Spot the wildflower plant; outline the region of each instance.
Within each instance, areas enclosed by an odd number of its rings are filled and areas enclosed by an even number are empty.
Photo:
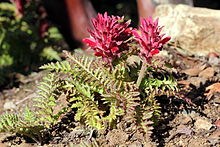
[[[163,64],[159,65],[152,58],[161,50],[163,46],[170,38],[160,34],[162,27],[158,26],[158,19],[154,22],[152,18],[141,19],[140,32],[129,27],[130,21],[125,21],[124,17],[114,16],[109,16],[106,12],[104,15],[100,14],[92,20],[94,28],[89,30],[91,37],[83,40],[94,51],[94,55],[98,57],[94,59],[88,56],[73,55],[65,50],[64,53],[66,60],[54,63],[50,63],[42,66],[40,69],[49,70],[49,76],[54,78],[47,78],[40,87],[41,92],[39,93],[41,97],[36,100],[41,105],[37,105],[40,110],[34,114],[40,120],[37,126],[50,126],[55,124],[66,111],[74,111],[74,120],[86,126],[92,127],[98,130],[108,128],[113,128],[117,127],[117,123],[126,122],[126,127],[148,134],[152,132],[154,121],[158,120],[160,113],[160,105],[155,97],[163,95],[171,96],[177,91],[177,85],[175,80],[169,72],[163,66]],[[66,100],[69,104],[66,108],[61,108],[60,112],[54,114],[53,106],[56,105],[56,100],[62,96],[66,98]],[[0,120],[0,132],[9,127],[5,123],[3,128]],[[129,60],[133,57],[140,59],[133,62]]]
[[[140,27],[141,35],[139,35],[138,31],[130,27],[130,20],[126,21],[124,17],[114,16],[108,16],[107,11],[104,15],[100,14],[92,20],[94,29],[89,30],[91,37],[82,40],[94,51],[94,55],[101,58],[103,62],[99,62],[99,60],[89,61],[87,57],[80,59],[66,52],[66,55],[78,73],[77,78],[77,85],[73,86],[76,93],[78,92],[82,94],[79,99],[78,94],[69,98],[73,104],[73,108],[77,108],[77,114],[75,119],[81,122],[87,122],[84,124],[100,129],[104,128],[106,121],[112,127],[112,123],[124,120],[131,124],[135,124],[136,128],[145,132],[146,134],[150,132],[153,120],[160,115],[159,105],[156,101],[155,97],[164,94],[168,95],[177,91],[176,83],[173,77],[160,66],[160,67],[151,62],[154,55],[158,54],[164,44],[170,40],[170,37],[164,37],[165,34],[160,34],[163,27],[158,26],[158,18],[155,22],[151,17],[145,19],[141,19],[141,23]],[[135,63],[136,66],[130,66],[128,61],[131,56],[140,56],[141,64]],[[43,69],[54,69],[55,65],[45,65]],[[153,76],[155,72],[160,72],[160,77],[155,77]],[[88,97],[87,103],[82,97]],[[100,107],[104,108],[104,113]],[[108,66],[103,66],[107,63]],[[92,100],[94,103],[90,104]],[[136,48],[134,44],[138,46]]]
[[[138,34],[137,30],[133,30],[132,33],[134,34],[135,38],[138,42],[141,48],[140,51],[139,56],[142,58],[143,62],[142,68],[137,81],[137,85],[139,86],[141,81],[144,76],[144,72],[146,69],[146,64],[150,63],[153,56],[159,53],[163,46],[165,44],[172,38],[168,37],[170,36],[163,38],[165,34],[160,34],[161,31],[163,27],[158,26],[158,20],[160,19],[156,19],[154,22],[151,16],[147,19],[143,19],[143,17],[140,21],[141,25],[140,26],[141,35]]]
[[[89,45],[94,52],[94,55],[100,57],[98,56],[102,57],[103,61],[108,62],[106,63],[111,64],[116,58],[120,58],[121,54],[125,53],[128,48],[127,44],[125,41],[129,38],[130,38],[132,34],[131,33],[132,28],[129,27],[131,21],[130,20],[126,21],[125,22],[124,17],[114,16],[108,16],[106,11],[105,15],[99,14],[98,14],[97,18],[92,19],[92,23],[94,28],[94,30],[89,30],[89,32],[91,36],[90,38],[83,39],[83,41]]]
[[[139,43],[141,47],[140,53],[139,53],[141,57],[144,61],[145,63],[150,62],[153,56],[159,53],[163,46],[165,44],[172,38],[168,36],[168,37],[163,38],[165,34],[160,34],[163,27],[158,26],[158,20],[160,19],[156,19],[154,22],[151,16],[147,19],[143,19],[143,17],[140,21],[141,25],[140,26],[141,35],[140,36],[137,30],[133,30],[132,32],[135,37],[135,38]]]

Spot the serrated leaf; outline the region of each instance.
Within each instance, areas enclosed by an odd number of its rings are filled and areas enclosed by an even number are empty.
[[[51,101],[46,105],[51,106],[57,106],[56,102]]]

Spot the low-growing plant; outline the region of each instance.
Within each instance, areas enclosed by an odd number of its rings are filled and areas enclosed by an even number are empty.
[[[48,129],[53,125],[57,123],[60,118],[61,115],[68,110],[68,107],[64,107],[60,109],[57,113],[55,111],[54,113],[54,108],[58,105],[57,101],[62,92],[63,83],[60,81],[54,73],[49,73],[48,75],[44,77],[42,82],[40,83],[38,87],[39,91],[38,93],[38,97],[34,98],[33,101],[35,103],[34,108],[31,109],[28,107],[25,108],[24,112],[17,114],[19,113],[12,113],[14,114],[7,113],[3,114],[0,119],[0,132],[7,132],[16,133],[27,136],[31,138],[35,141],[39,143],[43,143],[43,142],[42,138],[47,130],[45,129]]]
[[[123,121],[134,130],[138,130],[146,134],[150,134],[153,127],[154,122],[157,121],[160,115],[160,105],[155,97],[163,95],[173,95],[177,90],[177,85],[175,80],[160,60],[152,57],[160,52],[163,46],[170,38],[160,34],[162,27],[158,27],[158,19],[155,21],[150,17],[146,19],[141,19],[140,32],[133,28],[129,27],[130,21],[125,21],[123,17],[115,16],[108,16],[106,12],[104,15],[100,14],[92,20],[94,26],[94,30],[89,30],[91,37],[82,40],[88,44],[98,58],[93,58],[84,55],[82,56],[64,51],[66,59],[63,61],[43,65],[40,69],[49,70],[48,76],[44,78],[40,87],[39,98],[35,99],[38,108],[36,112],[32,112],[37,124],[28,129],[29,131],[34,128],[49,128],[60,120],[61,114],[70,111],[74,111],[74,120],[86,126],[92,127],[98,130],[109,128],[109,129],[116,128],[118,123]],[[63,96],[63,94],[69,104],[56,113],[54,111],[54,106],[58,105],[56,101]],[[26,134],[26,132],[16,131],[25,128],[12,125],[13,129],[7,129],[12,126],[7,123],[2,128],[0,125],[0,130]],[[6,114],[8,121],[13,124],[17,121],[21,122],[27,117],[15,119],[11,119],[10,114]]]

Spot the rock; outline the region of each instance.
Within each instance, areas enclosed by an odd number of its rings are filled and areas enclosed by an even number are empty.
[[[208,79],[213,77],[215,72],[214,68],[213,67],[209,67],[199,73],[199,77],[207,78]]]
[[[181,125],[177,126],[177,132],[181,134],[187,135],[191,135],[192,133],[192,129],[191,129],[184,125]]]
[[[191,119],[194,118],[199,117],[199,113],[195,112],[197,111],[191,110],[189,113],[188,110],[184,109],[181,114],[184,115],[182,116],[187,118],[190,117]]]
[[[7,102],[6,102],[3,107],[5,110],[16,109],[16,105],[11,101]]]
[[[210,130],[212,126],[213,126],[211,122],[206,119],[200,118],[198,118],[195,123],[196,124],[194,124],[196,129],[199,129]]]
[[[182,81],[177,81],[177,83],[181,85],[185,85],[185,87],[189,87],[190,83],[191,85],[190,81],[184,80],[180,80]]]
[[[216,53],[212,52],[208,54],[208,63],[213,66],[215,66],[219,64],[220,62],[220,61],[219,57]]]
[[[199,74],[201,71],[201,69],[197,68],[189,68],[191,69],[186,69],[182,71],[184,73],[190,76],[195,76],[199,75]]]
[[[187,80],[192,84],[195,85],[197,88],[200,87],[200,86],[205,84],[207,80],[206,78],[200,77],[191,77]]]
[[[213,144],[215,144],[220,143],[220,130],[218,130],[214,131],[208,138],[208,141]]]
[[[165,26],[163,30],[166,34],[172,37],[172,40],[177,42],[179,47],[179,51],[188,55],[207,56],[211,52],[215,52],[216,54],[220,54],[220,38],[219,40],[220,32],[220,10],[215,10],[204,8],[197,8],[186,5],[175,5],[167,4],[165,5],[159,5],[156,9],[154,17],[159,17],[159,23],[161,26]]]
[[[133,143],[128,145],[128,147],[142,147],[143,146],[140,142],[136,141],[137,142],[133,142]]]
[[[208,58],[219,58],[219,55],[214,52],[210,52],[208,55]]]
[[[210,100],[212,98],[215,93],[219,93],[220,91],[220,83],[215,83],[211,85],[207,87],[206,87],[205,91],[207,92],[203,95],[206,95],[208,97],[205,99]]]
[[[213,66],[215,66],[219,64],[220,63],[220,59],[216,57],[211,57],[208,59],[208,63]]]

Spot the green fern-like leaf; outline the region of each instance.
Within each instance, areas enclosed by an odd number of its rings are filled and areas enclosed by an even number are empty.
[[[41,69],[45,69],[53,71],[53,70],[57,72],[66,73],[71,73],[72,70],[70,65],[68,61],[64,60],[66,61],[62,61],[54,63],[49,63],[44,65],[39,68]]]
[[[142,111],[142,118],[140,120],[140,129],[142,130],[147,134],[151,134],[153,129],[152,124],[155,122],[152,121],[153,113],[155,112],[151,111]]]
[[[164,94],[170,96],[168,95],[172,95],[174,94],[178,91],[177,84],[173,77],[170,75],[166,75],[162,73],[161,72],[162,76],[162,79],[154,78],[145,78],[143,81],[143,83],[142,88],[143,86],[146,93],[151,95],[152,96],[157,96],[162,95]]]
[[[25,135],[31,138],[37,142],[41,142],[41,132],[44,128],[44,126],[37,121],[37,119],[34,112],[33,112],[28,108],[26,108],[24,113],[23,115],[19,114],[14,114],[6,113],[2,115],[1,114],[0,123],[0,131],[1,133],[4,132],[19,133],[17,134]]]
[[[59,76],[53,73],[49,73],[48,75],[43,78],[43,80],[38,87],[39,91],[39,97],[35,98],[34,100],[37,104],[34,106],[39,110],[36,112],[41,122],[45,124],[46,127],[49,127],[57,122],[59,117],[62,114],[58,112],[56,115],[54,112],[54,107],[57,106],[57,102],[56,101],[59,97],[63,91],[62,90],[63,82],[57,77]]]
[[[84,85],[77,83],[75,83],[75,87],[77,91],[77,94],[72,96],[69,101],[73,103],[71,107],[73,108],[77,108],[77,112],[75,116],[75,120],[78,121],[83,122],[85,125],[94,127],[98,129],[102,129],[104,128],[102,120],[102,111],[100,110],[99,109],[98,103],[94,100],[94,96],[89,86],[88,85]]]
[[[45,129],[56,123],[61,115],[62,114],[68,111],[67,107],[62,108],[59,112],[55,113],[54,111],[54,107],[58,105],[56,101],[59,97],[62,92],[62,88],[63,84],[62,80],[57,75],[53,73],[49,73],[48,75],[44,77],[38,88],[39,90],[38,95],[39,93],[39,97],[35,98],[34,100],[36,103],[35,107],[37,108],[34,111],[27,107],[25,109],[23,113],[21,114],[12,114],[8,113],[4,114],[0,117],[0,132],[8,132],[21,134],[29,137],[36,141],[36,142],[41,143],[42,141],[42,136]]]
[[[44,57],[49,60],[54,60],[54,59],[58,61],[62,60],[61,59],[57,51],[55,51],[50,45],[49,47],[45,47],[42,52],[41,55],[43,57]]]
[[[78,121],[87,126],[91,126],[97,129],[101,129],[105,128],[107,123],[110,127],[117,121],[124,119],[129,123],[137,125],[135,127],[146,133],[150,133],[155,119],[157,119],[160,114],[160,108],[154,96],[159,96],[163,94],[171,94],[177,91],[176,82],[172,76],[167,76],[165,72],[161,69],[155,70],[153,67],[149,66],[146,72],[146,75],[139,89],[136,84],[137,77],[130,74],[129,72],[134,71],[138,76],[139,66],[135,67],[131,70],[129,66],[122,62],[118,62],[113,68],[109,68],[103,65],[98,61],[86,56],[82,56],[72,55],[68,52],[64,52],[67,60],[60,62],[47,64],[41,67],[41,69],[46,69],[52,72],[48,78],[44,78],[44,81],[39,88],[40,90],[40,98],[36,99],[38,103],[37,107],[41,110],[38,114],[44,116],[40,118],[42,122],[48,122],[45,124],[53,124],[58,116],[53,114],[53,107],[56,106],[56,101],[60,94],[60,90],[64,88],[68,99],[68,101],[75,112],[75,120]],[[154,75],[160,71],[161,71],[159,77]]]
[[[23,116],[24,114],[24,120],[33,124],[36,123],[34,124],[39,125],[39,123],[40,123],[35,114],[36,113],[33,113],[29,107],[26,107]]]
[[[127,82],[122,79],[119,79],[117,76],[121,74],[118,74],[124,71],[119,71],[120,68],[116,68],[111,72],[110,73],[110,69],[107,68],[102,66],[99,62],[89,59],[89,57],[83,56],[80,57],[75,55],[71,55],[70,53],[66,52],[64,52],[69,60],[69,61],[72,66],[72,74],[77,80],[78,81],[84,83],[91,83],[90,86],[98,86],[101,88],[105,88],[105,90],[109,90],[109,89],[117,91],[132,89],[133,83],[134,82]]]

